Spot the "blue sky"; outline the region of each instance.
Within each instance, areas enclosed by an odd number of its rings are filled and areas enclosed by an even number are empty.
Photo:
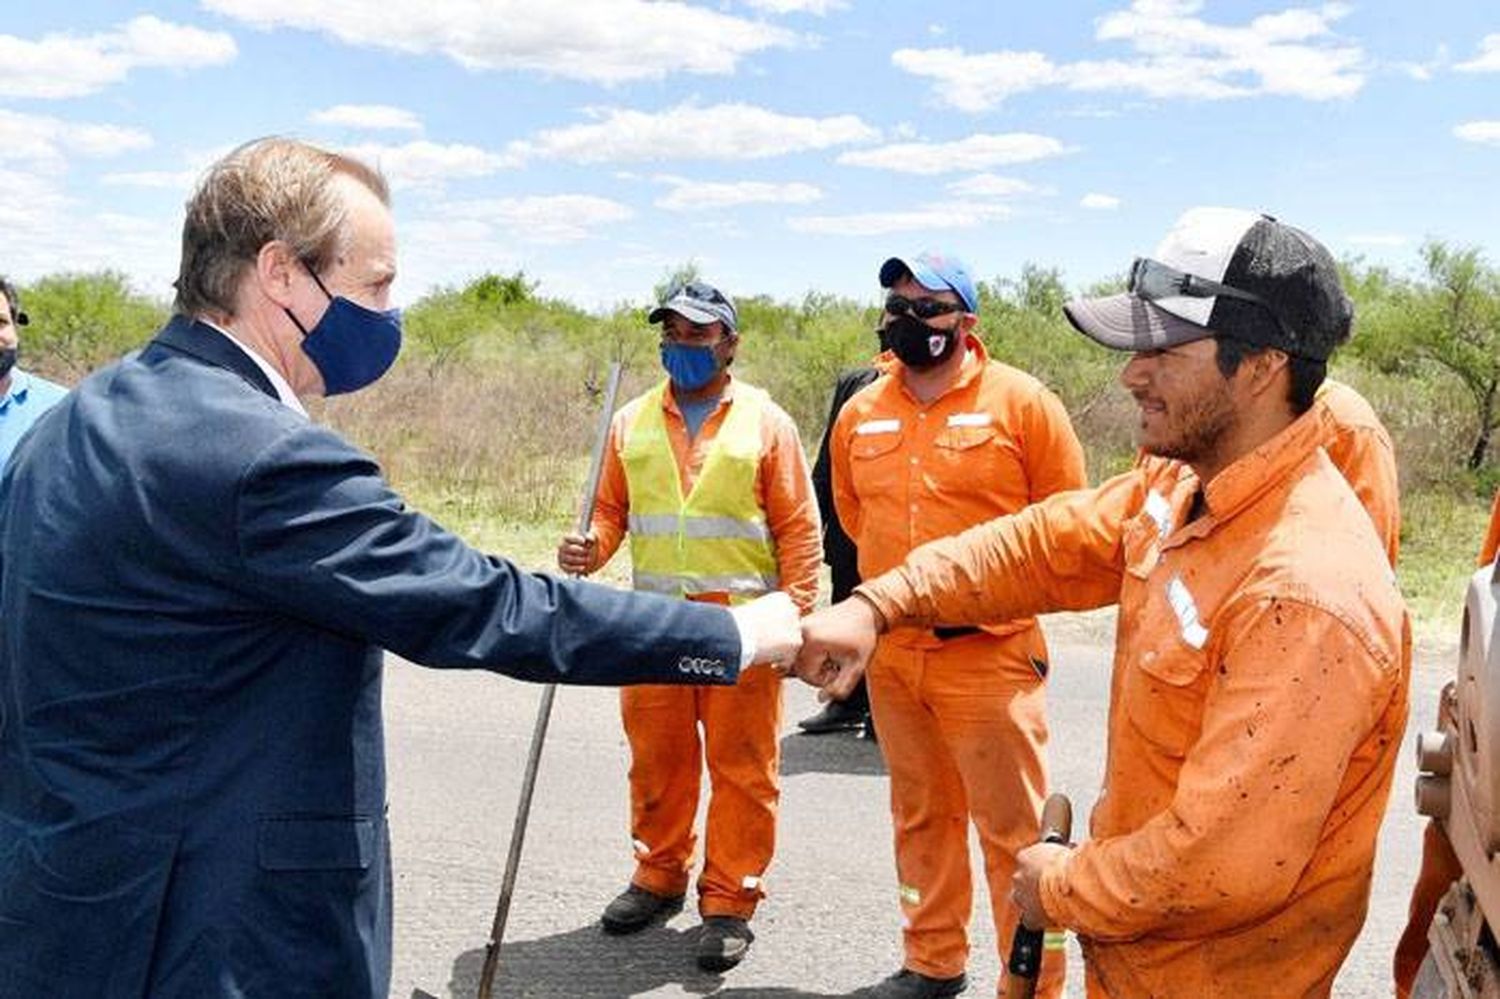
[[[933,246],[963,255],[980,276],[1014,276],[1027,260],[1060,268],[1075,287],[1122,271],[1194,203],[1261,209],[1315,233],[1335,251],[1414,271],[1424,238],[1480,246],[1494,263],[1500,252],[1500,3],[1450,0],[1313,3],[1176,0],[871,2],[867,0],[737,0],[709,4],[636,0],[232,0],[42,3],[0,0],[0,225],[6,234],[0,270],[25,282],[58,270],[119,268],[144,292],[169,297],[183,205],[197,173],[218,154],[251,137],[278,132],[352,151],[382,166],[394,184],[402,269],[396,297],[409,302],[436,284],[460,284],[480,272],[524,269],[547,293],[592,308],[644,300],[666,272],[689,259],[730,294],[831,292],[873,300],[883,257]]]

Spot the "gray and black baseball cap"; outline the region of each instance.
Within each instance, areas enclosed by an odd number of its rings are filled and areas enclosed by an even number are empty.
[[[669,312],[674,312],[694,323],[703,324],[722,322],[728,331],[737,333],[737,312],[732,301],[716,288],[703,282],[694,281],[674,287],[648,315],[648,323],[655,324],[663,321]]]
[[[1315,360],[1325,360],[1350,334],[1354,307],[1343,290],[1335,261],[1323,245],[1303,231],[1263,214],[1234,209],[1198,207],[1184,213],[1151,258],[1138,258],[1132,266],[1127,293],[1068,302],[1063,310],[1076,329],[1108,348],[1130,351],[1156,350],[1212,336],[1221,336]]]

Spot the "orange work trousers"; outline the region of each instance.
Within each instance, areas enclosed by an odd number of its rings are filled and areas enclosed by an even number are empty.
[[[674,896],[686,893],[698,843],[694,829],[705,757],[711,782],[705,833],[704,867],[697,884],[700,915],[750,918],[764,893],[762,881],[774,852],[779,783],[779,730],[782,718],[781,679],[768,668],[757,666],[741,673],[737,685],[726,687],[645,685],[621,689],[622,718],[633,757],[630,770],[631,824],[637,866],[631,882],[656,894]]]
[[[888,638],[880,641],[867,674],[873,716],[891,779],[891,804],[904,930],[905,967],[929,976],[952,977],[965,970],[969,951],[967,933],[973,903],[968,845],[971,820],[979,833],[1002,968],[1019,915],[1010,899],[1016,852],[1038,840],[1040,810],[1046,787],[1044,752],[1047,739],[1044,684],[1036,663],[1045,664],[1046,648],[1040,629],[1035,627],[1001,638],[983,632],[947,640],[940,648],[911,648]],[[1036,996],[1053,999],[1061,995],[1065,973],[1065,953],[1055,946],[1046,950]],[[1003,970],[996,994],[1004,993]]]

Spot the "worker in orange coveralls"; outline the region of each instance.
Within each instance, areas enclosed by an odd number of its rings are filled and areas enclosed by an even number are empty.
[[[1323,448],[1351,486],[1371,517],[1393,567],[1397,561],[1400,537],[1400,513],[1397,468],[1392,440],[1367,400],[1351,387],[1328,377],[1315,395],[1314,412],[1325,425]]]
[[[1226,208],[1186,212],[1152,257],[1135,261],[1126,294],[1068,303],[1072,324],[1105,346],[1132,352],[1121,379],[1138,404],[1142,448],[1171,460],[1131,470],[1090,490],[1067,493],[918,549],[900,567],[860,585],[852,599],[806,618],[798,674],[837,693],[859,677],[881,631],[1012,618],[1044,611],[1119,605],[1104,788],[1081,846],[1030,846],[1019,854],[1013,891],[1028,926],[1059,925],[1077,932],[1084,950],[1090,999],[1325,998],[1366,916],[1378,827],[1387,803],[1408,704],[1410,627],[1381,539],[1354,491],[1322,450],[1323,426],[1311,409],[1331,351],[1349,336],[1353,311],[1328,250],[1305,233],[1268,217]]]
[[[905,950],[903,969],[873,988],[874,999],[955,995],[966,986],[967,926],[973,908],[967,831],[971,820],[979,832],[995,923],[1007,944],[1018,917],[1008,892],[1016,851],[1035,840],[1045,781],[1047,647],[1035,619],[1005,615],[982,627],[897,629],[882,640],[868,678],[873,717],[888,766]],[[976,332],[978,299],[967,268],[954,257],[926,253],[884,262],[878,279],[889,292],[882,321],[882,338],[893,354],[881,376],[846,402],[829,435],[834,505],[842,525],[856,545],[860,575],[868,579],[896,565],[915,547],[1086,483],[1082,450],[1061,402],[1034,377],[989,358]],[[1044,962],[1043,997],[1060,996],[1066,960],[1058,935]]]
[[[1428,930],[1433,916],[1449,888],[1464,872],[1445,834],[1435,821],[1430,820],[1424,830],[1422,863],[1409,906],[1408,922],[1397,944],[1394,960],[1395,992],[1398,999],[1410,999],[1419,970],[1429,950]],[[1476,564],[1481,568],[1493,564],[1500,550],[1500,492],[1496,493],[1492,507],[1491,516]]]
[[[816,601],[822,534],[807,462],[793,421],[765,392],[729,375],[739,340],[737,312],[729,299],[712,286],[693,281],[672,291],[648,318],[662,325],[661,357],[669,377],[628,403],[613,419],[590,535],[563,537],[557,559],[564,571],[584,575],[604,566],[629,531],[635,588],[728,604],[781,588],[806,613]],[[642,686],[621,693],[622,716],[632,755],[630,774],[631,825],[637,867],[627,889],[607,906],[601,919],[606,932],[633,933],[681,908],[697,848],[694,827],[705,756],[713,790],[707,808],[705,862],[697,885],[702,923],[695,942],[697,964],[708,971],[725,971],[741,962],[754,938],[748,923],[765,891],[762,882],[774,850],[778,785],[781,676],[770,669],[751,669],[736,684],[699,695],[686,687]]]

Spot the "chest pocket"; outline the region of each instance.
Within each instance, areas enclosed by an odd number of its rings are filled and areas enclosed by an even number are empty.
[[[1138,644],[1122,686],[1126,713],[1143,738],[1172,757],[1181,759],[1200,734],[1205,694],[1209,680],[1208,629],[1199,618],[1198,608],[1189,589],[1177,575],[1162,580],[1161,574],[1144,584],[1142,596],[1146,602],[1145,612],[1137,624],[1135,639]]]
[[[877,495],[896,487],[904,473],[901,461],[905,432],[899,419],[875,419],[866,421],[858,426],[850,444],[851,479],[856,492],[863,496]]]
[[[1133,725],[1145,740],[1175,759],[1182,759],[1200,735],[1207,677],[1207,660],[1204,652],[1192,648],[1172,635],[1151,648],[1143,649],[1125,679],[1123,692],[1126,712]]]

